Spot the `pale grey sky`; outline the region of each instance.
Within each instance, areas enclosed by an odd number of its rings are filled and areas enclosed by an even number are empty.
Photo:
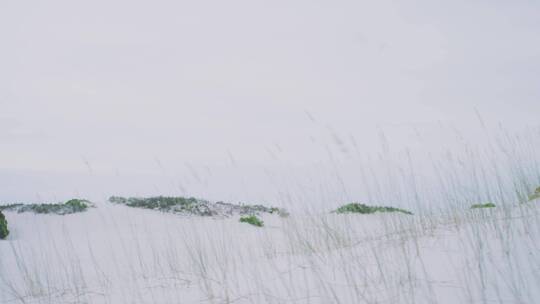
[[[90,181],[106,176],[126,176],[106,185],[127,192],[149,193],[182,191],[203,196],[226,183],[231,166],[247,179],[218,192],[239,199],[246,188],[264,189],[264,182],[250,177],[248,172],[264,175],[258,168],[315,168],[317,163],[331,163],[334,156],[346,162],[351,151],[367,155],[380,147],[380,133],[386,134],[394,148],[416,146],[419,150],[437,146],[455,128],[473,137],[479,125],[475,108],[490,127],[501,123],[509,129],[538,128],[540,107],[540,4],[536,1],[384,1],[237,1],[136,1],[106,0],[84,1],[62,0],[36,1],[4,0],[0,2],[0,179],[11,186],[0,194],[0,200],[66,197],[75,193],[91,196],[104,185]],[[218,172],[212,182],[204,182],[204,172]],[[421,131],[425,147],[410,140]],[[190,188],[188,183],[206,185],[202,188]],[[168,180],[156,182],[152,175]]]

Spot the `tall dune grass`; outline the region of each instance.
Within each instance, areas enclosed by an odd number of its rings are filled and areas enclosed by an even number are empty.
[[[539,133],[517,136],[501,132],[482,147],[464,146],[462,152],[448,151],[442,159],[417,158],[406,150],[397,156],[403,162],[395,161],[393,152],[383,152],[377,160],[361,167],[363,178],[357,182],[366,192],[367,202],[411,209],[415,214],[334,214],[335,204],[323,209],[306,204],[287,217],[263,215],[264,227],[257,230],[238,222],[238,218],[222,219],[184,217],[99,203],[86,213],[60,217],[52,215],[8,214],[12,234],[7,241],[0,241],[0,302],[7,303],[536,303],[540,296],[540,202],[526,199],[540,183]],[[485,201],[494,202],[495,208],[470,210],[470,205]]]

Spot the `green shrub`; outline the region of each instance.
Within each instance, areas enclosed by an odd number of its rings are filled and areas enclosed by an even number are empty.
[[[161,196],[145,198],[137,198],[133,197],[129,198],[125,198],[116,196],[112,196],[109,200],[110,202],[118,204],[123,204],[130,207],[157,210],[164,212],[174,212],[192,214],[202,216],[211,216],[216,214],[208,206],[209,202],[191,197],[190,198],[180,197],[169,197]]]
[[[60,203],[30,204],[14,204],[2,206],[0,210],[8,211],[12,211],[20,213],[27,212],[31,212],[39,214],[55,214],[62,215],[76,213],[85,211],[89,207],[91,203],[89,201],[80,199],[72,199],[64,203]]]
[[[67,207],[74,213],[76,212],[80,212],[85,211],[88,207],[87,203],[89,202],[85,200],[76,199],[72,199],[63,204]]]
[[[109,198],[109,202],[119,204],[126,204],[128,201],[129,200],[123,197],[117,196],[112,196]]]
[[[471,209],[490,208],[492,208],[496,207],[496,205],[492,203],[485,203],[483,204],[475,204],[471,206]]]
[[[256,216],[255,215],[251,215],[249,216],[245,216],[241,217],[239,221],[244,223],[248,223],[255,226],[259,227],[263,227],[264,226],[264,222]]]
[[[76,213],[85,211],[88,207],[87,202],[89,201],[77,199],[72,199],[64,203],[48,204],[35,204],[29,205],[29,210],[39,214],[47,214],[51,213],[63,215],[68,214]]]
[[[0,211],[4,211],[5,210],[9,211],[11,210],[15,210],[20,207],[24,205],[20,203],[14,203],[16,204],[11,204],[1,205],[0,207]]]
[[[6,219],[3,213],[0,210],[0,239],[4,239],[8,236],[9,232],[7,225],[8,224]]]
[[[284,217],[288,215],[286,210],[274,207],[268,207],[261,205],[249,205],[240,203],[236,204],[228,203],[220,201],[216,202],[211,202],[206,200],[189,197],[172,197],[160,196],[143,198],[139,197],[134,197],[126,198],[118,196],[113,196],[109,198],[109,202],[124,205],[130,207],[148,209],[174,213],[202,216],[230,216],[234,214],[245,215],[257,215],[261,213],[277,214]]]
[[[344,205],[338,208],[335,212],[340,214],[347,213],[351,213],[370,214],[378,212],[397,212],[412,215],[413,213],[409,211],[402,209],[393,207],[379,206],[369,206],[364,204],[356,203],[349,203],[351,204]]]

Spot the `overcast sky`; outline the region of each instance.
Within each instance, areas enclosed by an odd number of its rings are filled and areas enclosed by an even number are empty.
[[[178,192],[205,196],[232,179],[227,174],[232,167],[247,179],[219,191],[221,195],[242,199],[238,189],[265,188],[264,183],[248,175],[266,168],[313,168],[334,158],[352,152],[367,155],[380,145],[382,133],[395,148],[415,146],[419,149],[429,149],[455,127],[466,134],[479,127],[479,116],[489,128],[500,123],[509,129],[538,128],[540,124],[540,5],[538,1],[461,0],[447,1],[318,1],[199,0],[195,1],[50,0],[42,1],[0,0],[0,181],[9,186],[0,193],[0,200],[49,199],[77,194],[88,196],[104,185],[75,180],[82,174],[89,179],[113,175],[127,178],[106,183],[124,192],[135,189],[140,193]],[[204,180],[205,173],[216,172],[212,184]],[[424,136],[420,144],[413,142],[408,136]],[[206,185],[192,191],[188,183]],[[154,175],[166,177],[167,182],[154,180]]]

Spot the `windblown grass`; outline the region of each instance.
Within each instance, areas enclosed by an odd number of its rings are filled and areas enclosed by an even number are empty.
[[[391,156],[383,153],[380,158],[384,164],[380,171],[366,169],[365,178],[358,182],[366,194],[365,202],[396,202],[415,211],[415,216],[404,216],[406,209],[348,204],[331,213],[322,208],[306,212],[292,212],[290,217],[265,216],[266,229],[251,229],[238,223],[238,218],[180,217],[138,209],[145,208],[156,210],[171,208],[167,202],[131,202],[134,208],[117,208],[105,203],[95,210],[68,217],[41,217],[30,214],[10,214],[10,240],[0,243],[0,303],[269,303],[323,304],[332,303],[452,304],[457,303],[537,303],[540,295],[540,204],[523,204],[529,197],[531,188],[540,182],[540,155],[530,139],[521,141],[512,136],[492,141],[484,151],[467,146],[465,154],[449,154],[443,159],[428,164],[423,156],[418,163],[433,167],[432,174],[422,174],[416,164],[392,167]],[[476,202],[492,202],[498,206],[486,212],[470,212],[469,207]],[[359,199],[345,192],[343,202]],[[305,193],[284,193],[285,198],[300,196]],[[306,200],[304,208],[308,211],[310,202]],[[355,212],[369,214],[359,217]],[[311,194],[314,190],[310,188],[304,191]]]

